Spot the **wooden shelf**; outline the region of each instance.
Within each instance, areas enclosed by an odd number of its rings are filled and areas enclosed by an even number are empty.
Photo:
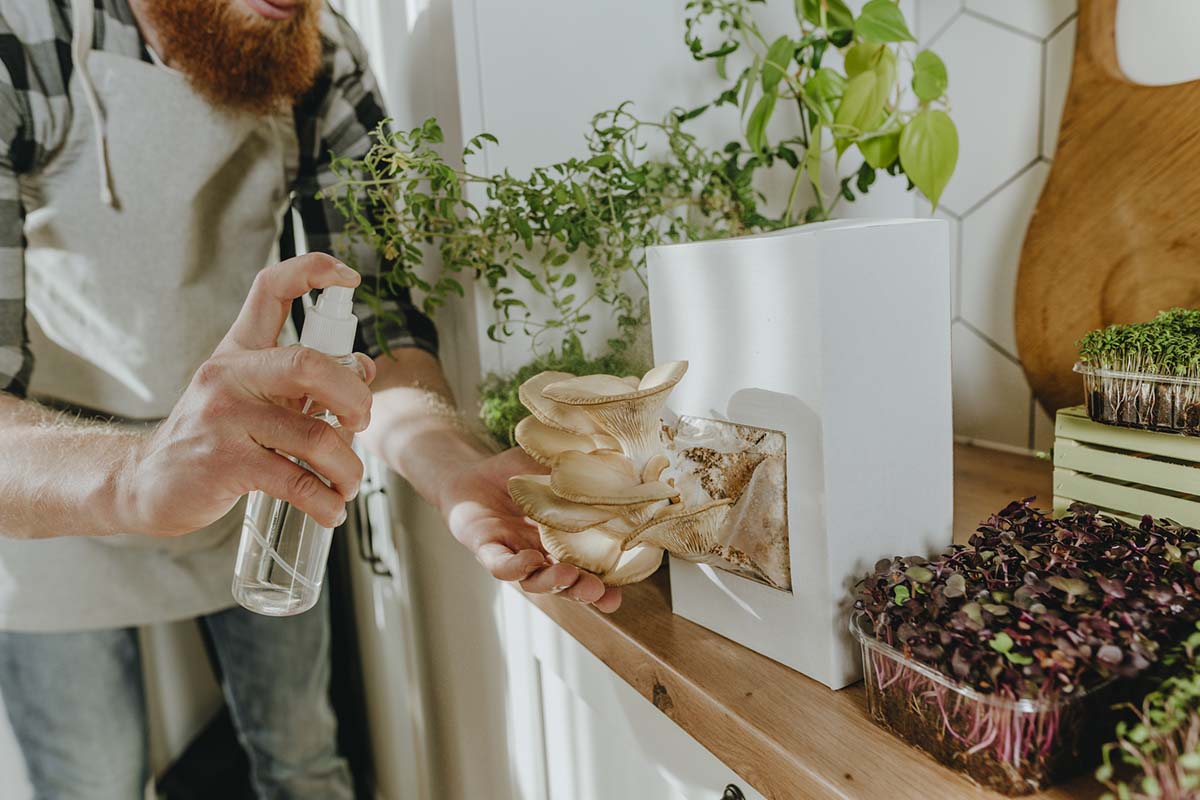
[[[868,718],[862,683],[836,692],[802,675],[671,613],[667,571],[663,569],[649,580],[625,589],[622,608],[612,616],[550,596],[527,597],[691,736],[765,796],[782,800],[819,800],[825,798],[886,798],[994,800],[1003,796],[980,788],[874,725]],[[1051,504],[1051,464],[1031,458],[969,447],[955,449],[955,536],[965,539],[982,520],[1012,500],[1036,495],[1044,508]],[[1071,784],[1034,796],[1047,800],[1100,797],[1103,788],[1085,775]]]

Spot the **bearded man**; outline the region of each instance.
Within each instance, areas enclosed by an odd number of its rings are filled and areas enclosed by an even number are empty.
[[[292,503],[325,525],[339,525],[362,476],[362,464],[343,438],[295,409],[305,396],[328,408],[441,511],[451,531],[495,577],[612,610],[620,595],[569,565],[551,563],[504,489],[507,476],[532,469],[517,451],[493,457],[464,431],[437,361],[435,330],[403,294],[386,300],[384,315],[360,307],[361,330],[381,332],[360,346],[366,381],[316,351],[276,346],[293,300],[316,288],[358,285],[359,274],[328,255],[312,254],[266,268],[285,213],[298,212],[310,252],[333,252],[340,215],[316,193],[331,182],[330,153],[361,157],[384,111],[360,45],[346,22],[316,0],[0,0],[0,529],[0,691],[38,798],[132,799],[141,796],[147,777],[145,708],[135,626],[195,618],[206,637],[260,797],[346,799],[352,786],[335,746],[335,722],[328,700],[328,622],[324,607],[286,619],[260,617],[233,606],[230,586],[244,494],[257,489]],[[345,256],[363,273],[380,269],[370,251]],[[278,453],[300,457],[330,481],[329,486]]]

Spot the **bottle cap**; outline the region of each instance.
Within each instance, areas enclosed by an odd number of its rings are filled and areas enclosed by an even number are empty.
[[[353,312],[353,288],[331,286],[322,291],[313,307],[307,310],[300,342],[303,346],[318,350],[329,355],[339,356],[352,353],[358,321]]]

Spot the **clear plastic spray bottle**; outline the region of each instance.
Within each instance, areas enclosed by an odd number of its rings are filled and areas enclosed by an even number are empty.
[[[238,603],[249,610],[269,616],[288,616],[301,613],[313,607],[319,599],[333,532],[288,503],[256,491],[249,496],[234,573],[233,594]],[[300,344],[333,356],[342,364],[362,376],[361,366],[352,354],[357,322],[352,312],[353,289],[330,286],[322,292],[315,305],[307,311]],[[302,413],[315,415],[334,427],[340,426],[337,418],[308,399]],[[292,459],[304,467],[311,469],[306,463]]]

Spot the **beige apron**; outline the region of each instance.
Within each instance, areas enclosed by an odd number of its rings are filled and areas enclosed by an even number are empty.
[[[41,171],[20,181],[26,216],[26,273],[30,342],[35,358],[30,394],[143,424],[167,416],[195,370],[211,353],[237,315],[256,272],[269,262],[299,155],[291,113],[265,117],[214,111],[176,71],[123,56],[92,50],[94,16],[92,0],[73,0],[75,29],[72,49],[75,66],[70,83],[71,119],[66,141]],[[170,540],[137,536],[0,542],[0,630],[72,630],[133,625],[188,617],[233,605],[230,588],[242,504],[205,531]]]

